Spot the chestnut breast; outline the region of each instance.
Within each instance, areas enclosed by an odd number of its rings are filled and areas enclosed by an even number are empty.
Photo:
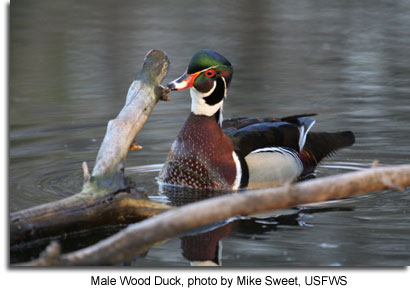
[[[160,174],[160,181],[170,184],[186,186],[198,188],[221,189],[230,189],[235,181],[236,173],[236,168],[233,156],[233,147],[231,141],[222,131],[218,125],[214,117],[195,115],[191,113],[173,144],[169,153],[168,158]]]

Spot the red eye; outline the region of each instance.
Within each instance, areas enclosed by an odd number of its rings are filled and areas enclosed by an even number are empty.
[[[206,76],[210,78],[214,76],[215,75],[215,71],[213,70],[207,70],[205,73]]]

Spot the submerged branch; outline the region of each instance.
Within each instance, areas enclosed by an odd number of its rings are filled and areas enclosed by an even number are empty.
[[[129,226],[118,233],[89,247],[70,253],[61,255],[58,259],[53,258],[48,265],[113,265],[130,261],[140,249],[166,239],[171,238],[195,228],[232,217],[249,215],[255,213],[310,203],[320,202],[357,195],[380,190],[402,188],[410,186],[410,165],[400,165],[383,168],[375,168],[307,181],[295,184],[289,184],[279,187],[260,190],[252,190],[236,193],[214,198],[183,206],[163,213],[135,224]],[[43,265],[44,261],[33,260],[25,265]]]

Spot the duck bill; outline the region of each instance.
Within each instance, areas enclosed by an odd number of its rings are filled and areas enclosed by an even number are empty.
[[[171,90],[176,91],[185,89],[190,88],[193,86],[195,79],[200,73],[201,72],[197,72],[192,74],[187,74],[187,72],[184,73],[184,74],[175,80],[167,84],[167,87]]]

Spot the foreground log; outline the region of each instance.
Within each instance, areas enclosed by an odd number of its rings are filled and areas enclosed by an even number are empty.
[[[310,203],[319,202],[382,190],[391,189],[401,190],[410,185],[410,165],[400,165],[386,168],[376,168],[334,176],[330,176],[295,184],[289,184],[279,187],[261,190],[252,190],[241,193],[231,194],[202,201],[177,208],[129,226],[118,233],[92,246],[67,254],[59,255],[56,245],[51,246],[44,256],[37,260],[22,265],[40,266],[49,265],[113,265],[130,261],[137,252],[155,243],[175,236],[204,225],[236,216],[244,216],[255,213]]]
[[[166,91],[160,84],[167,72],[169,61],[166,55],[161,51],[152,49],[146,56],[141,70],[137,75],[136,80],[132,83],[128,92],[125,105],[117,117],[108,123],[107,131],[99,151],[93,171],[90,176],[86,163],[83,164],[84,184],[81,192],[70,197],[24,210],[12,213],[10,219],[10,245],[45,237],[53,236],[75,230],[90,228],[97,226],[134,222],[151,216],[168,209],[170,207],[144,200],[142,193],[132,188],[124,174],[124,160],[135,137],[147,120],[158,100],[168,100]]]

